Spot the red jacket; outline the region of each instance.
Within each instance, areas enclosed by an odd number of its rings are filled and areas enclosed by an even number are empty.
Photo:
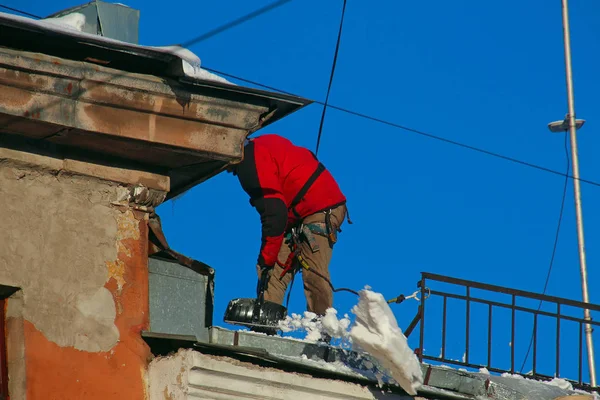
[[[291,228],[306,216],[344,204],[346,199],[331,174],[326,169],[321,173],[295,207],[291,208],[291,203],[316,170],[320,163],[310,150],[296,146],[290,141],[278,135],[268,134],[250,140],[245,147],[243,161],[235,167],[235,172],[243,188],[250,195],[250,202],[260,215],[262,226],[262,243],[258,263],[265,266],[275,266],[286,229]]]

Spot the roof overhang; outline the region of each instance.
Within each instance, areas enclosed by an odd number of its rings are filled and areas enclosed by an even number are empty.
[[[0,133],[20,135],[64,149],[125,160],[147,170],[168,175],[171,181],[169,197],[175,196],[221,171],[230,163],[238,162],[242,158],[244,141],[249,134],[309,104],[307,99],[211,81],[185,78],[180,74],[181,59],[174,55],[122,42],[46,30],[36,25],[0,15],[0,110]]]

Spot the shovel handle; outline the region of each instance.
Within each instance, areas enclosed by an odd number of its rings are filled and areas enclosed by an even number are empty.
[[[266,290],[268,282],[269,276],[269,272],[270,268],[262,267],[261,268],[261,274],[257,287],[257,298],[261,301],[264,296],[264,291]]]

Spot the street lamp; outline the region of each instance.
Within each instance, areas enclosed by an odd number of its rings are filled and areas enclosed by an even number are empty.
[[[572,71],[570,39],[569,19],[568,14],[568,0],[562,0],[562,14],[564,45],[566,81],[568,108],[568,113],[565,120],[551,123],[547,126],[553,132],[569,131],[571,148],[574,191],[580,269],[582,287],[582,299],[584,303],[589,303],[589,296],[587,278],[587,271],[584,234],[581,195],[579,173],[579,165],[577,145],[576,131],[584,124],[585,120],[576,120]],[[584,319],[586,322],[585,326],[589,373],[591,386],[596,387],[596,376],[594,356],[594,348],[592,334],[592,328],[590,324],[591,318],[589,309],[584,309]]]
[[[564,120],[560,121],[555,121],[548,124],[548,127],[551,132],[556,133],[565,132],[569,131],[569,116],[567,115]],[[576,124],[576,130],[580,129],[585,123],[586,121],[582,119],[576,119],[575,126]]]

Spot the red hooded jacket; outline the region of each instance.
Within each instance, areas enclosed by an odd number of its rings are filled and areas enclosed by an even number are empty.
[[[291,207],[292,203],[297,195],[321,164],[310,150],[295,145],[290,141],[278,135],[268,134],[250,140],[245,147],[243,161],[235,167],[235,172],[243,188],[250,195],[250,202],[260,215],[262,226],[262,243],[258,263],[264,266],[274,266],[286,231],[307,216],[345,203],[346,199],[331,174],[326,170],[320,173],[296,205]]]

